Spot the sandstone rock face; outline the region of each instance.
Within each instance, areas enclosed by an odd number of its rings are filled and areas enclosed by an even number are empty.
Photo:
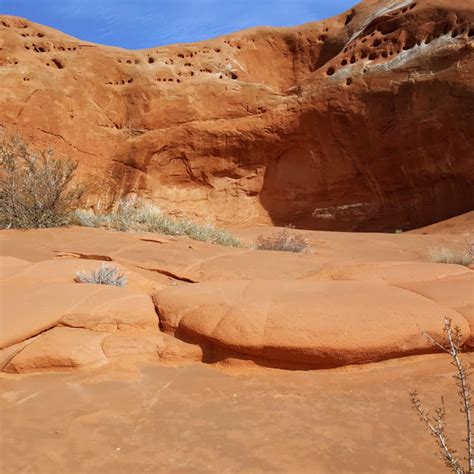
[[[473,17],[474,4],[460,0],[366,0],[347,12],[331,19],[294,28],[256,28],[204,42],[133,51],[91,44],[20,18],[0,17],[0,124],[43,146],[50,146],[80,162],[81,178],[91,182],[90,206],[101,208],[132,192],[154,201],[169,212],[227,223],[290,223],[306,228],[353,230],[388,230],[426,225],[472,209],[474,173]]]

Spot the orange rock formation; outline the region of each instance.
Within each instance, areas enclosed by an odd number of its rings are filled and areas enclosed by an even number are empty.
[[[474,113],[473,69],[474,4],[460,0],[424,0],[412,1],[366,0],[341,16],[292,28],[255,28],[203,42],[133,51],[88,43],[23,19],[0,16],[0,125],[19,132],[38,145],[50,146],[79,161],[82,177],[91,183],[90,206],[102,207],[131,192],[156,201],[166,211],[227,223],[291,223],[304,228],[351,230],[389,230],[425,225],[472,210],[474,171]]]

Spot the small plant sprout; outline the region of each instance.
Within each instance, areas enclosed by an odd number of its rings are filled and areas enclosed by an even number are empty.
[[[471,387],[469,381],[469,372],[460,357],[462,339],[459,327],[452,328],[450,319],[445,317],[444,332],[447,344],[441,344],[425,331],[421,332],[434,345],[450,355],[452,364],[456,370],[455,378],[461,407],[460,411],[464,414],[466,430],[466,455],[464,459],[458,457],[457,453],[450,445],[445,428],[445,412],[444,398],[441,396],[441,406],[436,408],[434,417],[430,415],[424,408],[416,390],[410,392],[412,408],[417,412],[421,420],[438,445],[440,456],[451,471],[457,474],[474,474],[473,434],[472,427]]]
[[[79,283],[83,283],[107,285],[111,285],[120,287],[124,287],[127,283],[127,276],[123,273],[119,273],[117,267],[110,265],[102,263],[99,269],[93,271],[89,273],[82,271],[76,271],[75,276],[75,281]]]

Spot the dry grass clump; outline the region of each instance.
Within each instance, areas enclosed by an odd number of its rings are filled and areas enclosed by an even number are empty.
[[[439,263],[457,264],[467,266],[474,263],[474,240],[470,234],[465,234],[465,245],[463,249],[456,249],[444,247],[429,248],[428,251],[432,262]]]
[[[288,227],[269,237],[265,237],[261,235],[257,238],[255,248],[259,250],[271,250],[292,252],[299,253],[307,252],[309,250],[310,244],[307,238],[302,235],[291,232],[292,227]]]
[[[226,230],[217,228],[210,224],[202,225],[183,218],[173,218],[162,213],[158,207],[135,198],[127,198],[120,201],[115,211],[105,214],[95,214],[81,210],[75,212],[75,222],[80,225],[95,227],[103,226],[120,231],[155,232],[173,236],[187,236],[195,240],[203,241],[219,245],[237,247],[243,247],[243,243]]]
[[[95,270],[90,273],[87,273],[83,271],[77,271],[75,274],[75,281],[79,283],[85,283],[107,285],[111,285],[120,287],[124,287],[127,282],[127,278],[125,274],[119,273],[117,268],[115,266],[104,264],[102,264],[99,269]]]
[[[7,138],[3,133],[0,137],[0,228],[34,228],[55,227],[67,224],[69,220],[69,215],[78,205],[83,192],[80,188],[70,186],[78,164],[70,160],[56,159],[51,150],[41,150],[37,152],[31,151],[20,137]]]

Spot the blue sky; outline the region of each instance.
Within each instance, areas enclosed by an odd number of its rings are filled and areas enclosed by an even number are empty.
[[[338,14],[353,6],[356,0],[112,0],[0,0],[0,14],[17,15],[56,28],[81,39],[98,43],[134,49],[146,48],[180,42],[192,42],[206,39],[254,26],[264,25],[277,26],[290,26],[321,19]]]

